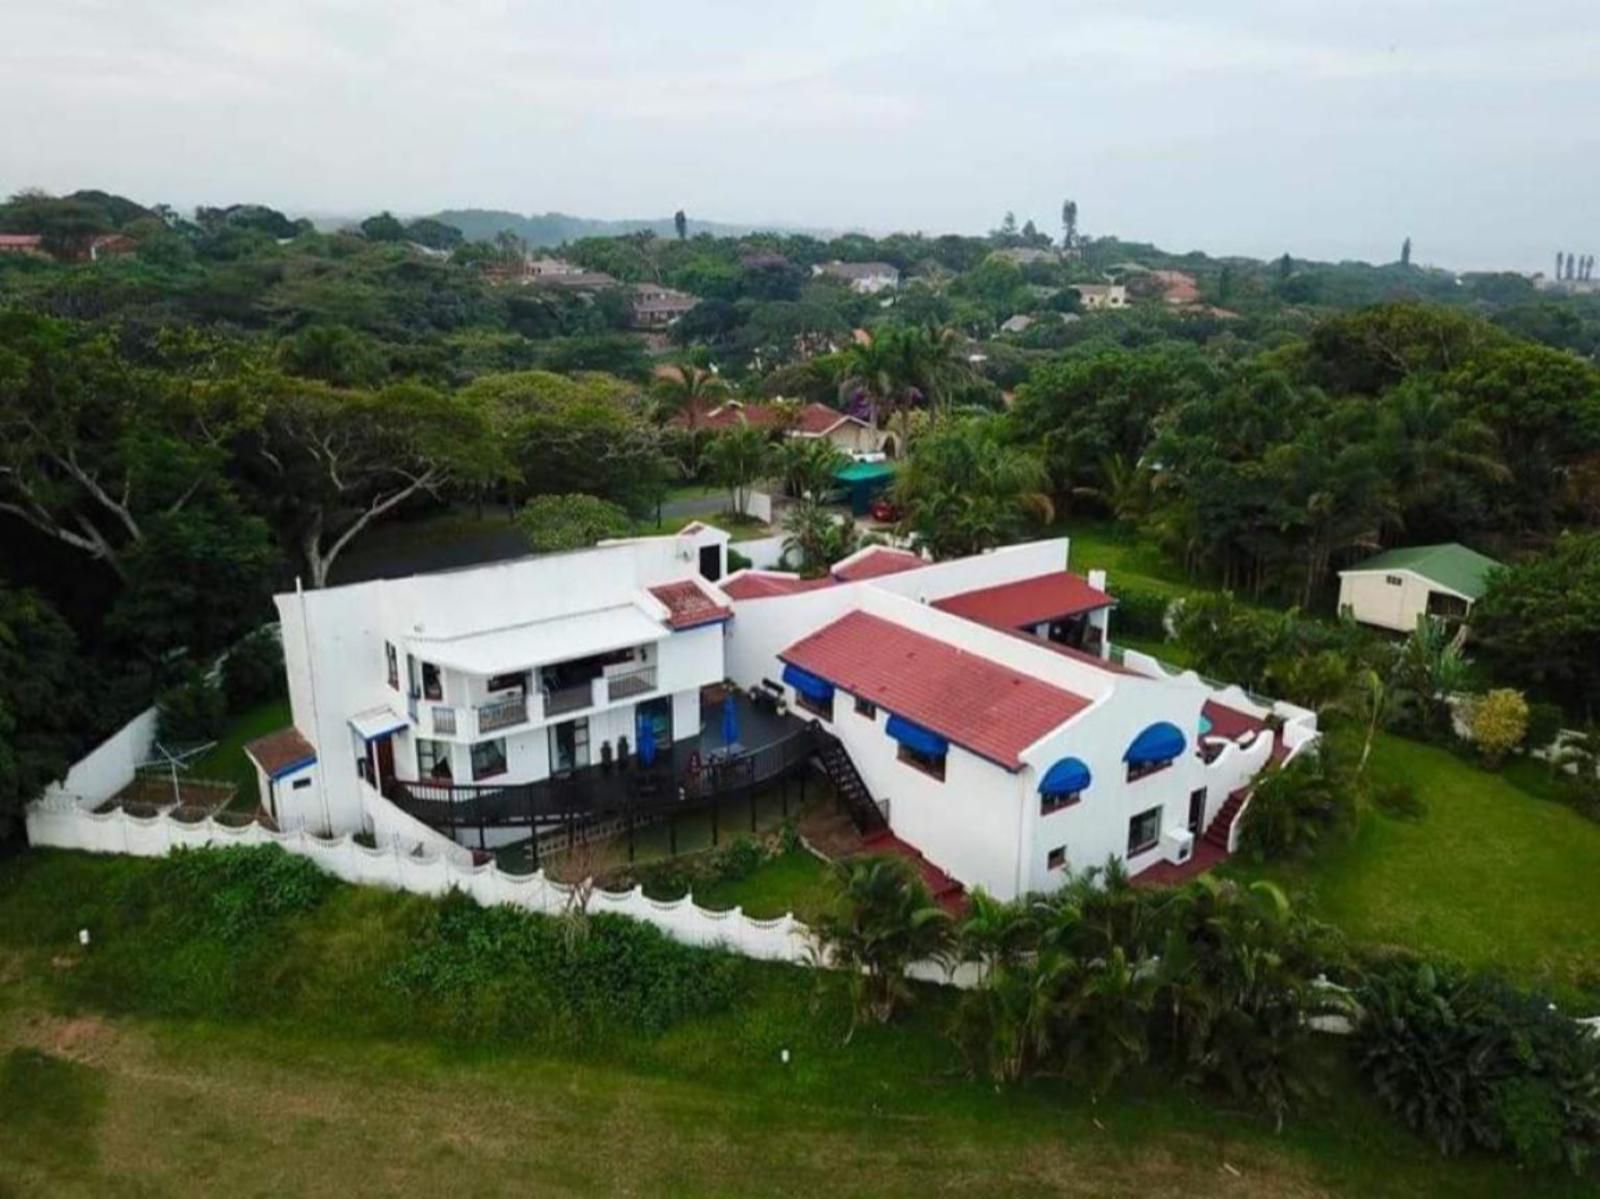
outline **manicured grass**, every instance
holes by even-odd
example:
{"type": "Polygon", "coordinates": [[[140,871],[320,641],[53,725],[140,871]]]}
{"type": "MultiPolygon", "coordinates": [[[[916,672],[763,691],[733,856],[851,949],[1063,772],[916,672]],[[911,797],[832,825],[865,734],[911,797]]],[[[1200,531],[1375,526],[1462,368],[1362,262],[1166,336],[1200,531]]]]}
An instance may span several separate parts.
{"type": "Polygon", "coordinates": [[[1050,530],[1052,534],[1070,538],[1069,567],[1081,575],[1092,569],[1106,569],[1113,585],[1119,581],[1154,592],[1174,596],[1198,589],[1199,585],[1186,578],[1180,565],[1170,560],[1155,546],[1139,537],[1135,531],[1105,520],[1068,517],[1058,522],[1050,530]]]}
{"type": "Polygon", "coordinates": [[[413,1004],[383,983],[412,952],[435,900],[341,885],[320,907],[272,923],[240,958],[216,946],[197,960],[170,931],[150,930],[174,987],[187,987],[197,967],[269,971],[256,986],[218,989],[202,1020],[140,1014],[144,999],[196,1009],[156,986],[86,991],[75,981],[86,969],[148,971],[147,957],[119,948],[118,937],[138,939],[151,910],[123,911],[116,897],[152,862],[59,853],[27,855],[0,866],[0,1194],[327,1194],[786,1195],[819,1191],[840,1195],[998,1194],[1307,1196],[1580,1195],[1586,1188],[1562,1176],[1527,1173],[1481,1159],[1447,1161],[1402,1130],[1355,1087],[1337,1043],[1323,1042],[1307,1067],[1324,1091],[1277,1133],[1261,1114],[1158,1077],[1138,1078],[1094,1103],[1080,1086],[1048,1078],[1014,1089],[966,1078],[946,1029],[955,995],[928,987],[895,1026],[861,1028],[847,1046],[843,987],[798,968],[741,962],[735,1002],[688,1013],[659,1034],[628,1025],[602,1037],[480,1038],[467,1023],[454,1035],[412,1023],[413,1004]],[[75,929],[87,923],[100,932],[89,963],[76,945],[75,929]],[[124,1015],[94,1009],[97,994],[124,1015]]]}
{"type": "Polygon", "coordinates": [[[1498,967],[1522,981],[1549,987],[1577,1003],[1582,987],[1600,994],[1600,920],[1596,919],[1600,862],[1600,825],[1563,806],[1521,790],[1504,775],[1489,773],[1442,750],[1392,736],[1381,736],[1369,768],[1378,779],[1407,780],[1427,803],[1427,814],[1417,822],[1396,819],[1367,810],[1351,844],[1325,850],[1310,865],[1272,868],[1265,872],[1311,892],[1318,913],[1361,942],[1401,946],[1448,955],[1473,966],[1498,967]]]}
{"type": "Polygon", "coordinates": [[[765,863],[743,879],[719,882],[695,894],[696,902],[704,908],[726,910],[738,904],[748,916],[768,920],[791,912],[805,922],[812,922],[834,902],[837,892],[830,866],[805,849],[795,849],[765,863]]]}
{"type": "Polygon", "coordinates": [[[189,773],[196,778],[215,779],[234,782],[239,788],[229,806],[230,810],[251,812],[260,806],[256,769],[243,752],[243,743],[293,723],[287,696],[262,703],[234,718],[225,734],[213,748],[195,762],[189,773]]]}

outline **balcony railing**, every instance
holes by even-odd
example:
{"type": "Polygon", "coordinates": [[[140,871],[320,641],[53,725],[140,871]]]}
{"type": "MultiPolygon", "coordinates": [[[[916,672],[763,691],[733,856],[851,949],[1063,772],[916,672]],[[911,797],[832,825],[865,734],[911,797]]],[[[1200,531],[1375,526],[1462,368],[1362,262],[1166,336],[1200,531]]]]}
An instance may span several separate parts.
{"type": "Polygon", "coordinates": [[[478,707],[478,732],[485,733],[524,723],[528,718],[528,707],[526,697],[516,696],[478,707]]]}
{"type": "Polygon", "coordinates": [[[594,689],[591,680],[580,684],[546,691],[544,707],[547,715],[559,715],[584,709],[594,705],[594,689]]]}
{"type": "Polygon", "coordinates": [[[457,731],[456,708],[447,706],[432,706],[431,711],[433,732],[438,735],[454,735],[457,731]]]}
{"type": "Polygon", "coordinates": [[[607,676],[608,700],[614,702],[654,691],[657,685],[657,674],[656,667],[652,665],[639,667],[607,676]]]}

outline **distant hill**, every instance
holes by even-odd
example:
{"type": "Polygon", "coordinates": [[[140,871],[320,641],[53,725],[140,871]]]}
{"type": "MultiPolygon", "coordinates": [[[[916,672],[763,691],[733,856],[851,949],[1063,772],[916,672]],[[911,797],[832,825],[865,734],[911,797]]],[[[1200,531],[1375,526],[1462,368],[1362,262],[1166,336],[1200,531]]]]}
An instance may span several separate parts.
{"type": "MultiPolygon", "coordinates": [[[[608,220],[585,218],[555,212],[525,216],[502,210],[464,209],[442,211],[431,214],[434,219],[459,228],[468,240],[489,241],[503,230],[509,230],[532,246],[553,246],[579,238],[615,236],[646,230],[663,237],[676,237],[676,231],[672,217],[624,220],[608,220]]],[[[834,236],[832,231],[768,224],[739,224],[696,220],[688,219],[688,235],[706,233],[720,237],[738,237],[754,232],[807,233],[822,237],[834,236]]]]}

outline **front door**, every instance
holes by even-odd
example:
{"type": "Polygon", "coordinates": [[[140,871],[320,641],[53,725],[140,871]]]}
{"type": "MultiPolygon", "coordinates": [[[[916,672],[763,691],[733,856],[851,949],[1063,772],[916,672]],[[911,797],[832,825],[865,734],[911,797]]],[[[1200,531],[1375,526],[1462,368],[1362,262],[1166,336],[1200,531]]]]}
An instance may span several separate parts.
{"type": "Polygon", "coordinates": [[[589,731],[587,718],[552,725],[549,732],[550,744],[551,773],[556,774],[569,772],[589,765],[589,731]]]}
{"type": "Polygon", "coordinates": [[[721,574],[721,564],[722,558],[720,546],[714,544],[701,547],[699,553],[700,572],[703,578],[713,582],[719,581],[721,574]]]}
{"type": "Polygon", "coordinates": [[[390,792],[390,783],[395,779],[394,755],[391,736],[387,735],[376,739],[372,743],[376,783],[379,793],[386,795],[390,792]]]}
{"type": "Polygon", "coordinates": [[[1207,793],[1205,787],[1192,791],[1189,801],[1188,829],[1197,839],[1201,836],[1207,793]]]}

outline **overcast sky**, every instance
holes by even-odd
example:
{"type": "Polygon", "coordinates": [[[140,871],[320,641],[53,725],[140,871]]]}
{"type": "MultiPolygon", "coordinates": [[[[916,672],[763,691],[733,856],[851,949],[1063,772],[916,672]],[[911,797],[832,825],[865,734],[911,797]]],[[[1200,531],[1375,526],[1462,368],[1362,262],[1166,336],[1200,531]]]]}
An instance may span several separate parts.
{"type": "Polygon", "coordinates": [[[1213,252],[1391,260],[1408,233],[1420,261],[1465,268],[1546,268],[1557,248],[1600,253],[1600,0],[1246,0],[967,2],[696,0],[642,3],[451,0],[0,0],[0,189],[98,187],[180,206],[253,200],[300,212],[424,211],[459,205],[620,218],[668,215],[837,227],[983,232],[1009,208],[1054,233],[1063,196],[1078,200],[1083,230],[1213,252]]]}

